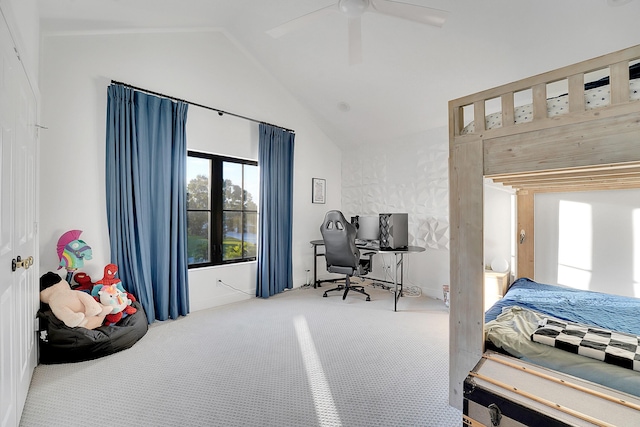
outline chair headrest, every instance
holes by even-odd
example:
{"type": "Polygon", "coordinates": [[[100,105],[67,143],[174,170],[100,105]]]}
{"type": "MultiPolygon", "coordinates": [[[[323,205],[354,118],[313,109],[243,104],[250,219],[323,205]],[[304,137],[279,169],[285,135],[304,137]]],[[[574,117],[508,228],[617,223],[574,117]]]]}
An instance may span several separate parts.
{"type": "Polygon", "coordinates": [[[340,232],[346,228],[346,224],[350,224],[346,219],[342,213],[342,212],[335,210],[326,212],[325,219],[323,223],[323,228],[330,231],[335,229],[336,231],[340,232]]]}
{"type": "Polygon", "coordinates": [[[341,211],[333,210],[326,213],[324,221],[320,228],[325,245],[325,258],[328,266],[337,266],[354,268],[358,267],[360,252],[355,244],[356,233],[356,228],[351,223],[347,221],[341,211]]]}

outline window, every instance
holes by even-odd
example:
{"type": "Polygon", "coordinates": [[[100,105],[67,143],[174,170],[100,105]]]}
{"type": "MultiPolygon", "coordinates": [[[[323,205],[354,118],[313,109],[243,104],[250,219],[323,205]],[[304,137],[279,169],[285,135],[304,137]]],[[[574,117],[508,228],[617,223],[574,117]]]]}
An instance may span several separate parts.
{"type": "Polygon", "coordinates": [[[259,177],[257,162],[248,160],[231,158],[189,151],[187,162],[187,218],[188,238],[187,247],[189,268],[255,260],[257,255],[257,244],[259,177]]]}

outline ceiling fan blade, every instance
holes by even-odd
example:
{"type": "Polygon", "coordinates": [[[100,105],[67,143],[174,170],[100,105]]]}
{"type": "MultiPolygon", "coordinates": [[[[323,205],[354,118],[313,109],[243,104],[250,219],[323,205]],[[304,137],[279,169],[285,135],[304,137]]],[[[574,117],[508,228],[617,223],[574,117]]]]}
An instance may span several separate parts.
{"type": "Polygon", "coordinates": [[[442,27],[449,13],[446,11],[420,6],[388,0],[370,0],[372,8],[370,10],[383,14],[389,15],[433,26],[442,27]]]}
{"type": "Polygon", "coordinates": [[[349,17],[348,28],[349,52],[349,64],[354,65],[362,63],[362,44],[361,21],[361,17],[349,17]]]}
{"type": "Polygon", "coordinates": [[[337,4],[338,3],[331,5],[291,20],[271,29],[265,32],[274,38],[278,38],[284,35],[297,30],[307,25],[318,18],[334,12],[340,12],[337,4]]]}

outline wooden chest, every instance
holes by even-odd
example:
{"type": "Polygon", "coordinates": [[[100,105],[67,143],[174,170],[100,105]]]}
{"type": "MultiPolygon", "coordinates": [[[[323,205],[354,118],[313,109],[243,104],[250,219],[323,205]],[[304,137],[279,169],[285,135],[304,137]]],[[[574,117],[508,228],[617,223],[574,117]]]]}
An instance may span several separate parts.
{"type": "Polygon", "coordinates": [[[463,424],[467,426],[499,426],[503,427],[538,426],[550,427],[561,426],[596,426],[635,427],[640,426],[640,398],[564,374],[524,362],[518,359],[492,352],[486,352],[464,383],[463,424]]]}

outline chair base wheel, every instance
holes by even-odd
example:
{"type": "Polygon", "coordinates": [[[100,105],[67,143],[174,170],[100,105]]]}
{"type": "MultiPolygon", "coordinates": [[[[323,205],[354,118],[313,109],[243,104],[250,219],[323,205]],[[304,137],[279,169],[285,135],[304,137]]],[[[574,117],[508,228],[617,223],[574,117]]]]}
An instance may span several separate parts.
{"type": "Polygon", "coordinates": [[[346,285],[340,284],[336,288],[327,290],[323,293],[323,297],[328,297],[328,293],[334,291],[338,291],[343,292],[342,299],[345,300],[349,291],[357,292],[366,296],[366,301],[371,301],[369,294],[365,293],[364,286],[350,286],[349,282],[347,281],[346,285]]]}

